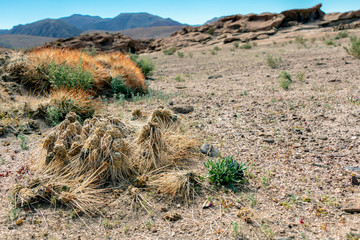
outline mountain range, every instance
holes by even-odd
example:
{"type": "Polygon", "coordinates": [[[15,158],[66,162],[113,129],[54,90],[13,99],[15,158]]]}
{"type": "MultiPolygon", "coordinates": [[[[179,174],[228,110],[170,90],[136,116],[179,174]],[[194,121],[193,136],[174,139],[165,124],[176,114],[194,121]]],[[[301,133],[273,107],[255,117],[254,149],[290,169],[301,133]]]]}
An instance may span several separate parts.
{"type": "Polygon", "coordinates": [[[122,13],[113,18],[102,18],[98,16],[93,16],[77,14],[67,17],[56,19],[46,19],[23,25],[18,25],[9,30],[0,30],[0,35],[9,34],[17,34],[35,36],[61,38],[66,38],[78,35],[85,31],[95,30],[110,31],[119,31],[128,29],[141,28],[160,26],[184,26],[185,24],[180,23],[169,18],[164,18],[147,13],[142,12],[140,13],[122,13]]]}

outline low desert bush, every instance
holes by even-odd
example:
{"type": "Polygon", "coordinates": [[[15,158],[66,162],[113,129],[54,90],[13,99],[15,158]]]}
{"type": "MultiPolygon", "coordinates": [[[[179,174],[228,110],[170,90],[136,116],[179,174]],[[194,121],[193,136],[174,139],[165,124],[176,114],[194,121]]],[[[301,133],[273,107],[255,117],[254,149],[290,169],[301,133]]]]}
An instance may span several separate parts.
{"type": "Polygon", "coordinates": [[[145,77],[147,77],[152,76],[155,69],[155,63],[148,57],[139,57],[139,55],[130,53],[130,58],[141,70],[141,71],[145,77]]]}
{"type": "Polygon", "coordinates": [[[280,85],[284,90],[288,90],[290,85],[292,82],[291,74],[285,71],[281,71],[279,76],[280,80],[280,85]]]}
{"type": "Polygon", "coordinates": [[[252,45],[251,44],[247,42],[247,43],[244,44],[240,46],[240,49],[251,49],[252,47],[252,45]]]}
{"type": "Polygon", "coordinates": [[[305,42],[308,40],[302,36],[296,36],[295,41],[303,45],[305,45],[305,42]]]}
{"type": "Polygon", "coordinates": [[[177,48],[176,47],[172,47],[168,49],[163,51],[164,54],[167,55],[173,55],[177,50],[177,48]]]}
{"type": "Polygon", "coordinates": [[[350,39],[350,46],[348,47],[344,47],[347,53],[357,58],[360,58],[360,38],[359,38],[355,36],[351,36],[350,39]]]}
{"type": "Polygon", "coordinates": [[[232,156],[227,156],[229,157],[224,157],[217,160],[210,159],[206,162],[204,162],[204,166],[208,169],[208,174],[207,176],[211,182],[217,185],[226,185],[230,186],[234,191],[235,189],[232,183],[236,183],[244,181],[244,172],[247,168],[244,163],[239,163],[234,160],[232,156]]]}
{"type": "Polygon", "coordinates": [[[234,48],[237,49],[239,48],[239,42],[234,42],[233,45],[234,48]]]}
{"type": "Polygon", "coordinates": [[[268,65],[269,66],[274,69],[279,67],[282,61],[282,58],[281,57],[277,58],[272,56],[273,55],[268,54],[266,58],[266,61],[268,65]]]}
{"type": "Polygon", "coordinates": [[[347,38],[348,36],[348,32],[346,31],[342,31],[338,32],[338,33],[335,38],[336,39],[347,38]]]}
{"type": "Polygon", "coordinates": [[[177,54],[179,58],[184,58],[184,52],[178,51],[177,54]]]}
{"type": "Polygon", "coordinates": [[[336,45],[334,41],[330,39],[328,39],[323,42],[327,45],[331,45],[329,46],[333,45],[336,45]]]}
{"type": "Polygon", "coordinates": [[[93,100],[91,95],[87,92],[79,89],[73,89],[69,90],[65,89],[60,89],[52,92],[50,99],[50,104],[47,110],[47,118],[49,122],[53,125],[57,125],[58,124],[65,119],[66,115],[70,112],[76,113],[78,120],[83,121],[88,118],[91,118],[94,114],[97,107],[97,103],[93,100]]]}
{"type": "Polygon", "coordinates": [[[57,64],[53,61],[51,61],[48,67],[48,77],[52,87],[57,89],[64,88],[70,89],[73,88],[88,89],[92,88],[92,83],[93,85],[94,78],[91,70],[85,70],[83,67],[81,58],[77,66],[70,66],[65,63],[57,64]]]}

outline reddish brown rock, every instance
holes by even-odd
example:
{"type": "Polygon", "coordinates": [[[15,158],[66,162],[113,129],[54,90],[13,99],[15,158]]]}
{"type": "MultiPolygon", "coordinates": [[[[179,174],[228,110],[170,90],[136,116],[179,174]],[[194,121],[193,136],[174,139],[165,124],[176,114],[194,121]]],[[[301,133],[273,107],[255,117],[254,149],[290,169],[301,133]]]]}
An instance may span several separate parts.
{"type": "Polygon", "coordinates": [[[296,9],[284,11],[281,14],[285,17],[281,25],[282,26],[289,26],[288,22],[292,22],[305,23],[312,22],[323,18],[325,14],[324,12],[320,10],[322,4],[320,4],[308,9],[296,9]]]}
{"type": "Polygon", "coordinates": [[[91,33],[65,39],[59,39],[55,41],[46,44],[45,47],[57,47],[75,49],[82,49],[90,51],[95,50],[97,51],[108,52],[118,51],[123,52],[137,52],[143,50],[148,45],[144,44],[140,41],[134,40],[127,36],[119,33],[112,34],[108,33],[103,33],[97,32],[95,33],[91,33]]]}

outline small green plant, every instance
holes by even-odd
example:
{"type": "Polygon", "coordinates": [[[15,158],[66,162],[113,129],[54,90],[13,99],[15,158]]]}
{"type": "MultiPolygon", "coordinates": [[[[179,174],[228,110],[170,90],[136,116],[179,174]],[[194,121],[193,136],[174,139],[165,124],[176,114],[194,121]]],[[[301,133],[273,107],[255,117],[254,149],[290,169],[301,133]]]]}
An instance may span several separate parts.
{"type": "Polygon", "coordinates": [[[232,227],[235,238],[236,237],[239,235],[239,226],[237,222],[233,222],[232,227]]]}
{"type": "Polygon", "coordinates": [[[213,35],[215,30],[215,27],[211,27],[211,29],[210,27],[208,31],[207,29],[207,33],[211,35],[213,35]]]}
{"type": "Polygon", "coordinates": [[[231,189],[235,191],[233,183],[244,182],[244,173],[247,168],[244,163],[238,163],[234,160],[232,156],[231,156],[221,158],[216,161],[210,159],[206,162],[204,162],[204,166],[208,169],[208,174],[207,176],[211,182],[217,185],[229,185],[231,189]]]}
{"type": "Polygon", "coordinates": [[[326,40],[323,42],[327,45],[331,45],[329,46],[333,45],[336,45],[336,43],[332,40],[326,40]]]}
{"type": "Polygon", "coordinates": [[[19,136],[18,134],[18,138],[21,142],[20,141],[20,146],[22,150],[28,150],[29,148],[27,145],[27,139],[24,135],[20,134],[19,136]]]}
{"type": "Polygon", "coordinates": [[[188,54],[190,58],[193,58],[193,53],[189,52],[188,54]]]}
{"type": "Polygon", "coordinates": [[[0,158],[1,162],[1,165],[4,165],[6,162],[4,158],[2,157],[0,158]]]}
{"type": "Polygon", "coordinates": [[[207,54],[206,53],[206,51],[202,50],[201,53],[203,55],[207,54]]]}
{"type": "Polygon", "coordinates": [[[150,58],[146,57],[147,58],[141,58],[139,59],[135,62],[139,68],[140,68],[142,72],[145,77],[152,76],[155,69],[155,64],[150,58]]]}
{"type": "Polygon", "coordinates": [[[217,55],[217,51],[213,49],[210,50],[211,55],[217,55]]]}
{"type": "Polygon", "coordinates": [[[349,97],[348,100],[349,102],[357,105],[360,105],[360,98],[356,97],[352,96],[354,97],[349,97]]]}
{"type": "Polygon", "coordinates": [[[48,70],[48,75],[49,81],[54,88],[58,89],[65,88],[69,89],[74,88],[87,89],[91,89],[94,78],[91,71],[87,70],[84,70],[83,65],[81,59],[77,66],[70,66],[65,63],[57,64],[52,60],[49,65],[48,70]]]}
{"type": "Polygon", "coordinates": [[[350,36],[350,45],[352,45],[348,47],[344,47],[347,53],[357,58],[360,58],[360,38],[358,38],[355,36],[350,36]]]}
{"type": "Polygon", "coordinates": [[[314,38],[311,38],[311,43],[314,43],[316,40],[315,36],[314,38]]]}
{"type": "Polygon", "coordinates": [[[254,194],[252,192],[248,197],[248,198],[250,201],[250,203],[251,207],[255,207],[257,203],[257,201],[254,194]]]}
{"type": "Polygon", "coordinates": [[[168,49],[163,51],[164,54],[167,55],[173,55],[177,50],[177,48],[176,47],[172,47],[168,49]]]}
{"type": "Polygon", "coordinates": [[[296,79],[301,82],[305,80],[305,72],[303,71],[301,72],[297,72],[296,75],[296,79]]]}
{"type": "Polygon", "coordinates": [[[177,54],[179,58],[184,58],[184,52],[178,51],[177,54]]]}
{"type": "Polygon", "coordinates": [[[280,80],[280,85],[284,90],[288,90],[290,85],[292,82],[291,74],[285,71],[281,71],[279,76],[280,80]]]}
{"type": "Polygon", "coordinates": [[[234,48],[237,49],[239,48],[239,42],[234,42],[233,45],[234,48]]]}
{"type": "Polygon", "coordinates": [[[234,52],[236,48],[235,47],[231,47],[230,50],[232,52],[234,52]]]}
{"type": "Polygon", "coordinates": [[[240,46],[240,49],[251,49],[252,48],[252,44],[251,46],[248,42],[240,46]]]}
{"type": "Polygon", "coordinates": [[[114,94],[123,94],[127,97],[130,97],[132,92],[131,93],[131,89],[126,86],[121,76],[114,78],[111,81],[111,88],[114,94]]]}
{"type": "Polygon", "coordinates": [[[181,74],[177,75],[176,74],[175,81],[180,82],[185,82],[185,79],[181,77],[183,76],[179,75],[181,74]]]}
{"type": "Polygon", "coordinates": [[[339,31],[335,38],[336,39],[347,38],[348,36],[348,32],[345,31],[341,31],[340,33],[339,31]]]}
{"type": "Polygon", "coordinates": [[[279,67],[282,61],[282,58],[281,57],[277,58],[272,56],[273,55],[268,54],[266,58],[266,61],[268,65],[269,66],[274,69],[279,67]]]}
{"type": "Polygon", "coordinates": [[[257,42],[253,42],[252,45],[253,43],[253,47],[257,47],[258,46],[257,42]]]}
{"type": "Polygon", "coordinates": [[[307,40],[308,39],[306,39],[302,36],[296,36],[295,41],[299,43],[300,43],[300,44],[305,46],[305,44],[307,40]]]}
{"type": "Polygon", "coordinates": [[[275,41],[273,41],[273,45],[277,45],[277,42],[275,41]]]}
{"type": "Polygon", "coordinates": [[[222,50],[217,46],[216,45],[213,49],[213,50],[218,51],[222,50]]]}

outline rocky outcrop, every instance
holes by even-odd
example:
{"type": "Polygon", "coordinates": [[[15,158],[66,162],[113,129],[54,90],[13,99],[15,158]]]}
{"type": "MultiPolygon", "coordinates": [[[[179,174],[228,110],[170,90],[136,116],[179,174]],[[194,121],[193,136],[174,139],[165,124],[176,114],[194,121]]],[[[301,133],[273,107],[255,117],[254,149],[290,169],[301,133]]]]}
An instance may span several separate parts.
{"type": "Polygon", "coordinates": [[[291,26],[295,23],[304,23],[313,22],[317,20],[321,19],[325,16],[324,12],[320,10],[322,4],[319,4],[309,9],[299,9],[289,10],[281,12],[281,15],[285,16],[284,17],[284,19],[281,24],[281,27],[287,27],[291,26]]]}
{"type": "Polygon", "coordinates": [[[360,10],[357,11],[353,11],[342,13],[330,13],[325,15],[323,19],[324,21],[319,24],[322,27],[333,27],[342,29],[346,29],[358,27],[358,23],[352,26],[352,22],[359,21],[360,17],[360,10]],[[339,27],[342,25],[348,25],[345,27],[339,27]]]}
{"type": "Polygon", "coordinates": [[[149,44],[148,50],[153,51],[158,51],[172,47],[186,47],[201,44],[213,44],[221,42],[228,43],[235,41],[241,41],[245,42],[250,40],[267,38],[267,37],[276,33],[281,28],[316,21],[322,19],[325,13],[320,10],[322,5],[320,4],[308,9],[297,9],[285,11],[279,14],[273,13],[269,13],[241,15],[235,15],[224,17],[213,23],[197,27],[186,26],[181,30],[174,33],[168,38],[156,40],[149,44]]]}
{"type": "Polygon", "coordinates": [[[125,52],[138,52],[146,48],[147,44],[140,41],[134,40],[127,36],[119,33],[112,34],[108,33],[97,32],[95,33],[91,33],[65,39],[59,39],[55,41],[46,44],[45,47],[67,48],[74,49],[83,49],[88,51],[105,52],[112,52],[116,51],[125,52]]]}

